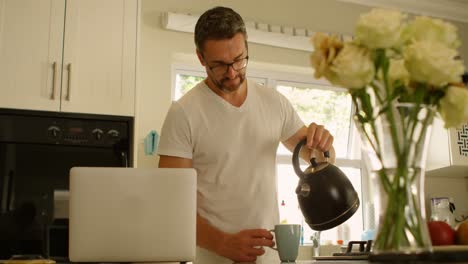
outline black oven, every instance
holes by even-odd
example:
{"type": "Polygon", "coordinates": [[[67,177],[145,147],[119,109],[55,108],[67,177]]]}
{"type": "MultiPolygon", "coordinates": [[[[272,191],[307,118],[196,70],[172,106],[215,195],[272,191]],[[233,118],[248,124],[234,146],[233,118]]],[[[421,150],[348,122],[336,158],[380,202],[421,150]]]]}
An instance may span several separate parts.
{"type": "Polygon", "coordinates": [[[58,208],[54,208],[57,204],[54,198],[59,193],[66,194],[69,187],[69,168],[76,166],[132,167],[132,157],[133,117],[128,117],[21,110],[0,109],[0,259],[8,258],[12,255],[25,254],[38,254],[48,257],[67,257],[68,251],[68,220],[62,211],[58,217],[58,208]]]}

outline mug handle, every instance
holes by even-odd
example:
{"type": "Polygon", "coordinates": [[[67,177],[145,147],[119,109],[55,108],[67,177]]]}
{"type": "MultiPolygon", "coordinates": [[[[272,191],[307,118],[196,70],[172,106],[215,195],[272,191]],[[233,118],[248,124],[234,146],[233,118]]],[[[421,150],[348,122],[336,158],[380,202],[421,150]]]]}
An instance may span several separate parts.
{"type": "MultiPolygon", "coordinates": [[[[278,251],[277,247],[269,247],[272,249],[276,251],[278,251]]],[[[274,229],[270,229],[272,230],[267,230],[270,232],[274,234],[275,234],[274,231],[274,229]]],[[[276,243],[275,244],[276,246],[276,243]]]]}

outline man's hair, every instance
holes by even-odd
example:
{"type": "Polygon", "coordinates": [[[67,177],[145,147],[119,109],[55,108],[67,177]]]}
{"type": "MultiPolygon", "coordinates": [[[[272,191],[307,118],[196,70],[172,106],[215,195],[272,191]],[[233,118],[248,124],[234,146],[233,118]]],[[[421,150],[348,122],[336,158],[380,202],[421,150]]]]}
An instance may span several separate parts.
{"type": "MultiPolygon", "coordinates": [[[[218,40],[229,39],[238,33],[242,33],[247,40],[247,36],[245,25],[242,17],[231,8],[223,7],[216,7],[206,11],[206,12],[201,15],[196,24],[194,38],[197,50],[202,53],[203,51],[204,45],[207,40],[218,40]]],[[[247,41],[246,42],[246,48],[247,46],[247,41]]]]}

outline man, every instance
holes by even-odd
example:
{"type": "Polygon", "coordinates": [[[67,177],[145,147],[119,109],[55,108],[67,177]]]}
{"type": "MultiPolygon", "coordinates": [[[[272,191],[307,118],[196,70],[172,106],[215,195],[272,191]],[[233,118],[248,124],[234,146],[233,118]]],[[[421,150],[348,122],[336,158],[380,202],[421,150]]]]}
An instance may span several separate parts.
{"type": "Polygon", "coordinates": [[[197,263],[261,262],[266,251],[273,258],[263,263],[274,263],[279,261],[276,253],[267,247],[274,247],[273,236],[268,230],[273,228],[279,221],[276,191],[276,151],[280,141],[291,151],[297,143],[307,136],[307,147],[302,155],[307,161],[310,156],[309,149],[316,149],[320,152],[330,150],[334,158],[333,138],[326,129],[313,123],[307,129],[287,99],[275,90],[246,80],[246,68],[249,58],[245,25],[239,14],[229,8],[217,7],[205,12],[199,19],[195,28],[196,52],[201,64],[205,67],[208,77],[171,106],[163,126],[158,152],[160,156],[159,167],[180,167],[195,168],[197,172],[197,263]]]}

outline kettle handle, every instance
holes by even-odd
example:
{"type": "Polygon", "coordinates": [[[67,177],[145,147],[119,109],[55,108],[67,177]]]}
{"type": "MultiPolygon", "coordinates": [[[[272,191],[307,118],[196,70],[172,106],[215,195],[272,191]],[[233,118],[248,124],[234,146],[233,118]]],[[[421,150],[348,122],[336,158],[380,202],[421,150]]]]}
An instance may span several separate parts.
{"type": "MultiPolygon", "coordinates": [[[[292,162],[295,173],[297,174],[300,179],[304,178],[308,175],[302,171],[300,167],[299,160],[299,154],[302,148],[306,143],[308,138],[304,138],[297,144],[294,150],[292,158],[292,162]]],[[[313,167],[316,167],[318,164],[315,157],[312,157],[310,161],[313,167]]],[[[328,158],[330,157],[329,151],[325,151],[324,154],[325,157],[328,158]]]]}
{"type": "Polygon", "coordinates": [[[299,163],[299,157],[300,149],[301,151],[303,144],[304,146],[308,138],[305,138],[299,142],[296,146],[293,153],[292,160],[293,167],[295,172],[300,179],[302,179],[306,177],[306,175],[301,169],[299,163]]]}

